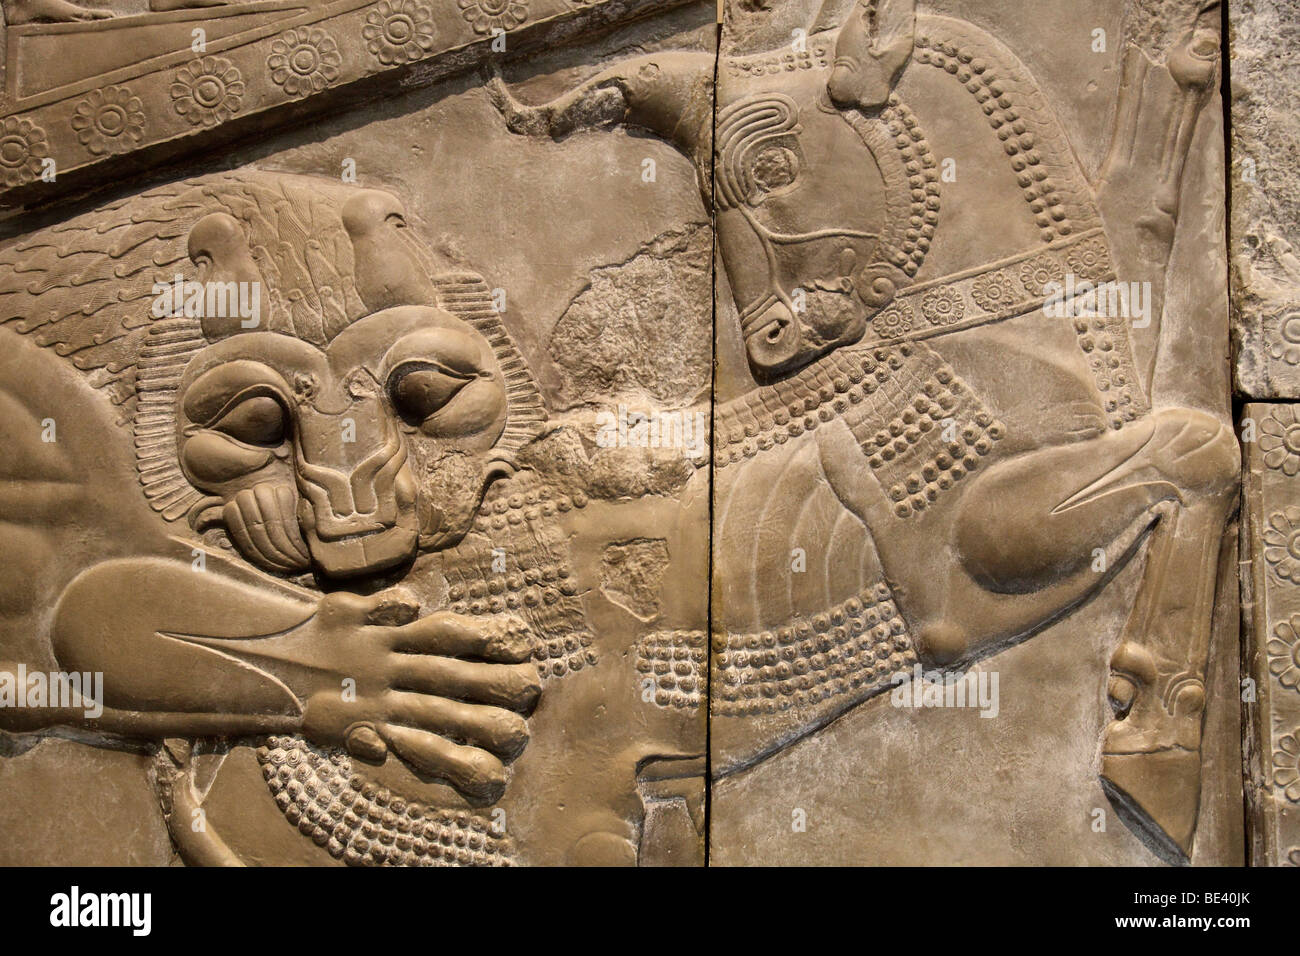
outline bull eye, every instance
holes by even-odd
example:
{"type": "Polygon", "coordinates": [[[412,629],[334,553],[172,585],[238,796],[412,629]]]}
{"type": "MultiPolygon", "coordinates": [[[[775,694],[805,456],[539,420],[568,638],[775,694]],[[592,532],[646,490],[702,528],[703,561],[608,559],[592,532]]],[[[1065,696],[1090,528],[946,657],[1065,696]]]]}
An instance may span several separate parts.
{"type": "Polygon", "coordinates": [[[410,424],[419,425],[448,404],[462,388],[476,377],[474,373],[450,368],[440,363],[423,361],[402,363],[390,374],[387,387],[394,409],[410,424]]]}
{"type": "Polygon", "coordinates": [[[287,425],[283,408],[276,400],[264,395],[256,395],[239,402],[212,423],[208,427],[246,444],[273,447],[280,445],[284,441],[287,425]]]}
{"type": "Polygon", "coordinates": [[[765,192],[775,192],[793,184],[799,176],[799,157],[789,148],[778,145],[772,145],[762,150],[751,162],[751,176],[758,187],[765,192]]]}

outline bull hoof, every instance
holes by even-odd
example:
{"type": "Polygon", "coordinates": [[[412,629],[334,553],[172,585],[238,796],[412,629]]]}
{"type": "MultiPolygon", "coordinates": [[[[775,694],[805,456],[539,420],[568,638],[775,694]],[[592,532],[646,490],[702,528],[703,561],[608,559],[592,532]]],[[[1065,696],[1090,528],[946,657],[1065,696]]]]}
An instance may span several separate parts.
{"type": "Polygon", "coordinates": [[[1187,865],[1190,861],[1198,817],[1201,780],[1201,757],[1198,751],[1174,749],[1143,753],[1103,753],[1100,779],[1104,790],[1122,820],[1142,837],[1163,860],[1175,865],[1187,865]]]}

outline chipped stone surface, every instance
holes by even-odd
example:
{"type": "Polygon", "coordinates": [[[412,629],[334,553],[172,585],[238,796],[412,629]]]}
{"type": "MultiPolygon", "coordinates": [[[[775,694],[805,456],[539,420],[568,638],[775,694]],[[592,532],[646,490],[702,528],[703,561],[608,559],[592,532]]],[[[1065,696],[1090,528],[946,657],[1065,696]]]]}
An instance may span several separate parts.
{"type": "Polygon", "coordinates": [[[1229,13],[1232,90],[1231,245],[1236,347],[1236,388],[1245,398],[1300,398],[1300,235],[1295,226],[1300,212],[1300,187],[1291,173],[1300,161],[1300,121],[1294,109],[1296,49],[1300,39],[1300,5],[1293,0],[1230,0],[1229,13]]]}
{"type": "Polygon", "coordinates": [[[612,543],[606,546],[602,558],[601,589],[605,596],[643,621],[653,621],[660,614],[660,596],[663,575],[669,565],[669,555],[665,541],[661,539],[638,538],[630,541],[612,543]]]}
{"type": "Polygon", "coordinates": [[[594,271],[590,286],[580,293],[554,326],[548,348],[562,379],[556,402],[568,404],[654,403],[669,408],[695,402],[705,397],[709,386],[710,342],[688,333],[701,309],[711,313],[712,234],[706,223],[695,225],[654,238],[626,262],[594,271]]]}

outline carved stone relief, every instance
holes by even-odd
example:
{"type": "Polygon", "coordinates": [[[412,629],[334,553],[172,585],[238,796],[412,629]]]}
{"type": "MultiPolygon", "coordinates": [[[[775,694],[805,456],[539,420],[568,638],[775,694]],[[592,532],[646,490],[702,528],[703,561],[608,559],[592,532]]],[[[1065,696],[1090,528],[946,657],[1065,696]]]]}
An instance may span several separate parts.
{"type": "MultiPolygon", "coordinates": [[[[765,49],[754,8],[724,22],[711,127],[681,102],[705,79],[712,64],[685,56],[668,69],[646,57],[613,68],[551,104],[528,107],[496,85],[506,122],[525,135],[559,134],[613,120],[657,131],[711,173],[725,303],[715,325],[713,653],[711,683],[712,851],[719,862],[807,861],[842,852],[844,861],[904,862],[914,847],[865,846],[833,823],[804,840],[808,807],[764,805],[825,779],[838,799],[867,802],[860,823],[882,815],[842,756],[859,741],[820,728],[853,710],[859,736],[874,733],[864,714],[913,669],[937,679],[996,666],[993,655],[1043,630],[1098,594],[1142,552],[1131,612],[1111,618],[1109,722],[1099,726],[1098,788],[1139,840],[1096,853],[1191,860],[1200,816],[1211,644],[1231,655],[1232,628],[1214,630],[1215,599],[1227,524],[1237,505],[1238,448],[1226,416],[1226,377],[1191,396],[1162,388],[1162,344],[1187,329],[1227,352],[1221,285],[1191,303],[1164,291],[1176,244],[1189,154],[1213,141],[1213,94],[1219,51],[1217,10],[1187,5],[1163,46],[1130,25],[1106,65],[1119,74],[1110,147],[1086,168],[1029,64],[980,22],[884,1],[794,6],[795,45],[778,29],[765,49]],[[1147,292],[1147,323],[1097,310],[1044,319],[1053,287],[1073,299],[1076,282],[1105,289],[1138,284],[1147,292]],[[838,772],[814,778],[808,769],[834,760],[838,772]]],[[[938,789],[911,775],[901,799],[924,804],[938,789]]],[[[1088,815],[1081,811],[1058,838],[1087,844],[1088,815]]],[[[1225,834],[1211,834],[1203,859],[1221,859],[1225,834]]],[[[1198,183],[1214,180],[1214,159],[1191,171],[1198,183]]]]}
{"type": "Polygon", "coordinates": [[[1295,479],[1300,469],[1300,456],[1293,450],[1300,435],[1294,405],[1251,403],[1244,407],[1243,425],[1258,429],[1259,440],[1247,443],[1246,508],[1243,548],[1252,558],[1244,585],[1250,630],[1249,657],[1243,672],[1253,733],[1247,740],[1248,762],[1247,796],[1253,821],[1252,855],[1258,863],[1300,865],[1300,630],[1300,610],[1295,579],[1300,573],[1295,554],[1300,553],[1300,500],[1295,479]]]}
{"type": "Polygon", "coordinates": [[[90,171],[107,160],[117,168],[142,168],[196,146],[320,111],[344,98],[373,97],[378,90],[398,90],[474,67],[500,51],[537,49],[584,30],[594,30],[649,9],[675,7],[681,0],[310,0],[147,0],[128,0],[112,10],[79,5],[68,0],[8,0],[4,6],[7,30],[3,111],[4,155],[0,162],[0,196],[13,201],[44,200],[54,190],[24,188],[33,183],[92,183],[105,174],[90,171]],[[112,160],[138,152],[142,158],[112,160]]]}
{"type": "Polygon", "coordinates": [[[1255,406],[1244,529],[1249,654],[1241,661],[1237,567],[1242,445],[1234,431],[1224,188],[1221,7],[1207,0],[1038,0],[1030,17],[1018,0],[806,0],[714,3],[679,0],[253,0],[240,4],[155,0],[102,10],[58,0],[8,0],[0,198],[10,211],[0,249],[0,424],[8,440],[0,514],[0,833],[35,814],[58,826],[65,793],[114,804],[77,847],[6,841],[0,861],[247,865],[1236,864],[1290,853],[1287,767],[1259,767],[1296,743],[1285,724],[1287,577],[1286,405],[1255,406]],[[74,673],[95,691],[90,701],[55,692],[74,673]],[[1242,668],[1260,692],[1243,725],[1242,668]]]}
{"type": "MultiPolygon", "coordinates": [[[[1223,351],[1227,326],[1213,296],[1188,304],[1163,291],[1181,231],[1183,183],[1193,142],[1212,143],[1213,110],[1201,121],[1217,76],[1218,17],[1185,3],[1169,45],[1149,52],[1130,31],[1117,37],[1108,66],[1116,100],[1108,151],[1083,157],[1041,84],[1009,3],[935,15],[908,3],[839,4],[838,27],[810,34],[810,68],[773,74],[782,51],[727,57],[725,30],[719,89],[719,230],[747,361],[719,385],[743,393],[718,408],[715,619],[722,622],[714,664],[715,847],[723,859],[744,861],[745,806],[855,734],[884,738],[868,750],[879,761],[916,734],[953,743],[988,739],[960,715],[890,715],[900,671],[931,681],[1000,679],[1001,699],[1030,692],[1033,662],[1107,631],[1109,715],[1089,706],[1072,732],[1095,726],[1101,752],[1072,756],[1032,731],[1011,731],[1022,756],[1077,781],[1079,756],[1097,772],[1096,803],[1164,859],[1224,860],[1223,833],[1198,834],[1198,820],[1225,810],[1201,801],[1201,775],[1229,770],[1201,746],[1213,676],[1210,654],[1231,655],[1232,630],[1213,627],[1224,529],[1236,505],[1237,448],[1227,420],[1222,379],[1193,398],[1164,387],[1174,358],[1163,344],[1190,328],[1223,351]],[[1150,325],[1099,307],[1052,319],[1043,299],[1071,281],[1149,290],[1150,325]],[[1130,611],[1095,617],[1077,608],[1117,584],[1137,557],[1130,611]],[[762,182],[763,154],[784,148],[799,177],[788,186],[762,182]],[[798,578],[791,572],[791,549],[819,555],[798,578]],[[818,735],[818,729],[854,708],[852,723],[818,735]],[[782,484],[812,488],[807,497],[771,493],[782,484]],[[808,290],[804,314],[791,304],[797,290],[808,290]],[[791,756],[759,762],[792,741],[791,756]]],[[[802,787],[805,804],[777,809],[825,832],[805,845],[772,838],[762,850],[793,862],[840,839],[843,853],[889,863],[918,858],[906,840],[862,836],[843,797],[802,787]]],[[[966,826],[947,853],[1021,862],[1042,857],[1012,819],[966,826]]],[[[1056,816],[1054,859],[1140,859],[1136,841],[1100,848],[1083,807],[1056,816]]],[[[863,825],[897,819],[882,803],[907,799],[862,767],[863,825]]],[[[914,787],[908,816],[973,799],[949,791],[938,768],[931,785],[914,787]]],[[[1072,14],[1085,51],[1089,28],[1072,8],[1036,5],[1033,29],[1072,14]]],[[[1002,721],[1049,721],[1061,702],[1048,694],[1002,721]]],[[[1003,768],[1011,757],[1005,737],[981,758],[1003,768]]],[[[1208,162],[1192,176],[1213,179],[1214,150],[1202,148],[1208,162]]],[[[1072,677],[1095,689],[1098,672],[1080,667],[1072,677]]]]}

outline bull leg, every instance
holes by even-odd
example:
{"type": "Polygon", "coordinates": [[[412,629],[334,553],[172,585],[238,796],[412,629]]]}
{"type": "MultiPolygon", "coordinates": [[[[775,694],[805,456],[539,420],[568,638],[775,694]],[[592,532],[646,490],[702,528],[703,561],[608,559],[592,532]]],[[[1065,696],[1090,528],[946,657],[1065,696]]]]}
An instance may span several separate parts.
{"type": "Polygon", "coordinates": [[[818,433],[823,471],[839,499],[872,529],[880,559],[891,581],[899,582],[907,594],[902,607],[924,657],[936,664],[958,663],[1037,630],[1094,592],[1106,579],[1090,569],[1096,549],[1104,551],[1109,566],[1118,567],[1152,525],[1158,526],[1171,511],[1234,493],[1239,454],[1231,430],[1208,414],[1185,409],[1164,409],[1128,427],[1093,439],[1029,451],[993,466],[962,492],[956,513],[932,507],[919,522],[899,523],[890,510],[892,503],[875,481],[862,479],[860,448],[847,428],[824,427],[818,433]],[[937,575],[932,552],[937,535],[948,537],[959,560],[947,574],[937,575]]]}
{"type": "Polygon", "coordinates": [[[1166,409],[1154,414],[1151,437],[1136,454],[1052,509],[1053,519],[1075,513],[1086,521],[1100,520],[1100,514],[1137,488],[1169,488],[1173,494],[1160,494],[1150,511],[1155,518],[1140,589],[1113,661],[1109,692],[1117,717],[1103,734],[1102,781],[1118,808],[1166,850],[1188,858],[1195,830],[1200,790],[1200,745],[1205,699],[1205,678],[1222,533],[1235,502],[1238,451],[1229,429],[1205,414],[1185,409],[1166,409]]]}
{"type": "Polygon", "coordinates": [[[1205,7],[1193,30],[1168,53],[1167,65],[1158,66],[1137,46],[1128,46],[1124,55],[1118,106],[1107,156],[1096,179],[1097,198],[1121,281],[1150,282],[1150,327],[1134,329],[1133,346],[1145,389],[1149,395],[1158,355],[1165,293],[1165,276],[1175,239],[1185,167],[1199,119],[1212,91],[1218,65],[1219,40],[1216,20],[1205,7]]]}
{"type": "Polygon", "coordinates": [[[1175,849],[1182,859],[1189,858],[1199,809],[1202,722],[1205,706],[1205,675],[1209,650],[1221,536],[1232,505],[1230,496],[1225,495],[1188,506],[1171,508],[1153,530],[1139,594],[1113,661],[1108,693],[1117,716],[1103,734],[1101,780],[1117,808],[1168,849],[1175,849]]]}
{"type": "Polygon", "coordinates": [[[1113,660],[1108,691],[1116,716],[1102,736],[1102,783],[1118,810],[1172,858],[1186,860],[1190,855],[1199,809],[1202,722],[1205,706],[1205,682],[1222,534],[1235,502],[1238,450],[1230,430],[1208,415],[1185,409],[1164,409],[1152,415],[1150,438],[1130,457],[1052,509],[1043,532],[1055,539],[1081,527],[1117,520],[1132,523],[1121,514],[1132,507],[1133,493],[1152,493],[1152,504],[1142,511],[1154,519],[1140,589],[1113,660]]]}
{"type": "Polygon", "coordinates": [[[818,430],[823,470],[840,499],[872,529],[886,575],[907,590],[903,608],[923,659],[938,664],[959,663],[1045,626],[1100,587],[1106,579],[1088,568],[1093,549],[1102,549],[1113,566],[1151,531],[1140,591],[1113,662],[1109,688],[1117,716],[1103,736],[1102,779],[1117,807],[1166,849],[1189,855],[1199,801],[1201,719],[1217,570],[1223,531],[1236,499],[1239,450],[1231,429],[1206,412],[1167,407],[1128,427],[1091,440],[1030,451],[994,466],[966,490],[956,515],[926,512],[931,524],[910,529],[891,519],[886,498],[874,481],[862,481],[860,452],[848,428],[818,430]],[[935,575],[933,533],[955,517],[952,540],[960,563],[947,574],[935,575]]]}

